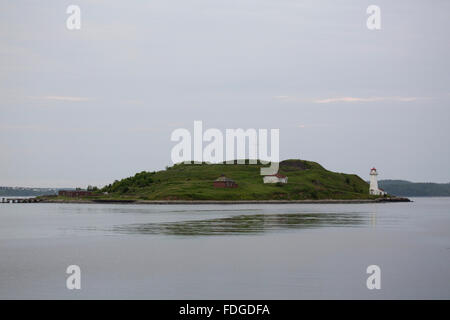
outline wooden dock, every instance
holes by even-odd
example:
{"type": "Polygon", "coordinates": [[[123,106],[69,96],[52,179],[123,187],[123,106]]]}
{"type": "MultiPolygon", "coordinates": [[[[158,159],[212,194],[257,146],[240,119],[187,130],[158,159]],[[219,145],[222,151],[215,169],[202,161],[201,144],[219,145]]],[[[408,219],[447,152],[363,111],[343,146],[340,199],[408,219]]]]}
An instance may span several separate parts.
{"type": "Polygon", "coordinates": [[[6,198],[2,197],[1,199],[1,203],[35,203],[43,201],[41,199],[33,198],[6,198]]]}

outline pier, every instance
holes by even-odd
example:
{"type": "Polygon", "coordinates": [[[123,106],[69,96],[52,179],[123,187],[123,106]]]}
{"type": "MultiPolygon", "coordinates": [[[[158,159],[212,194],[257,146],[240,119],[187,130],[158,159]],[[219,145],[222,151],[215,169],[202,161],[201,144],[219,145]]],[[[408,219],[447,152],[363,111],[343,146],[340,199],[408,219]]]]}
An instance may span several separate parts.
{"type": "Polygon", "coordinates": [[[43,201],[41,199],[33,198],[8,198],[2,197],[1,199],[1,203],[35,203],[43,201]]]}

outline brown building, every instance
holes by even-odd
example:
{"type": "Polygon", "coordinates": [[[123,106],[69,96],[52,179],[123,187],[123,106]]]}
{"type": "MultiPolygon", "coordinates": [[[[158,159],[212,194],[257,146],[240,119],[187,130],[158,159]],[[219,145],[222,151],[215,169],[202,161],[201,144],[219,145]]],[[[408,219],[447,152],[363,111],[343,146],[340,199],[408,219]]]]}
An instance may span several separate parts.
{"type": "Polygon", "coordinates": [[[234,188],[238,187],[234,180],[228,178],[223,175],[222,176],[215,180],[214,183],[214,187],[217,188],[234,188]]]}
{"type": "Polygon", "coordinates": [[[59,196],[72,197],[80,197],[91,196],[92,194],[92,192],[91,191],[81,190],[59,190],[58,194],[59,196]]]}

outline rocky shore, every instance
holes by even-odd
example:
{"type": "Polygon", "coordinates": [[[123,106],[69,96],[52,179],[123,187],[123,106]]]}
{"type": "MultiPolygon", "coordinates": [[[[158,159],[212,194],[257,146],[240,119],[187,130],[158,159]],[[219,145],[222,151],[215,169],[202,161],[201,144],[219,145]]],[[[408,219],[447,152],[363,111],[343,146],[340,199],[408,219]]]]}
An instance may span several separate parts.
{"type": "Polygon", "coordinates": [[[211,204],[221,204],[219,205],[228,204],[352,204],[375,203],[404,202],[411,202],[411,199],[400,197],[391,197],[389,198],[367,199],[360,199],[338,200],[331,199],[313,200],[227,200],[152,200],[142,200],[120,199],[75,199],[71,200],[54,198],[42,199],[41,203],[96,203],[119,204],[151,204],[164,205],[177,204],[188,205],[211,204]]]}

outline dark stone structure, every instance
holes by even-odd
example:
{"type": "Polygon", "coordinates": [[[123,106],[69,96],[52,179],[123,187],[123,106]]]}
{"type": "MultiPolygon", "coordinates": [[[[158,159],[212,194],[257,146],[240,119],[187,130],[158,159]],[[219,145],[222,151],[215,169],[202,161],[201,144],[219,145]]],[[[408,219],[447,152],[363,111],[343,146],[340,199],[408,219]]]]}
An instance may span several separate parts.
{"type": "Polygon", "coordinates": [[[217,188],[234,188],[238,187],[234,180],[228,178],[223,175],[222,176],[215,180],[214,183],[214,187],[217,188]]]}
{"type": "Polygon", "coordinates": [[[58,193],[59,196],[72,197],[82,197],[91,196],[92,194],[92,192],[91,191],[81,190],[60,190],[58,193]]]}

